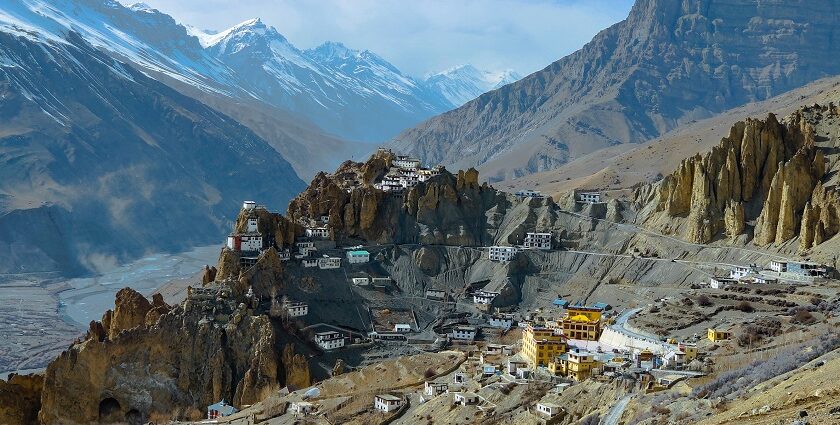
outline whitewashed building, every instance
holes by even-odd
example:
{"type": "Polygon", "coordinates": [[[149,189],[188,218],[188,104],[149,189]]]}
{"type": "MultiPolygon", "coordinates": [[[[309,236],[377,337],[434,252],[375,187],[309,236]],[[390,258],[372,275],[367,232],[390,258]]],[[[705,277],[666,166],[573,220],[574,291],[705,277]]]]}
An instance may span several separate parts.
{"type": "Polygon", "coordinates": [[[519,251],[518,247],[510,246],[490,246],[488,257],[491,261],[506,262],[510,261],[519,251]]]}
{"type": "Polygon", "coordinates": [[[375,409],[386,413],[394,411],[400,408],[402,404],[402,398],[389,394],[381,394],[375,396],[374,403],[375,409]]]}
{"type": "Polygon", "coordinates": [[[477,328],[473,326],[460,325],[453,328],[451,334],[452,339],[459,340],[472,341],[475,339],[477,332],[477,328]]]}
{"type": "Polygon", "coordinates": [[[289,317],[302,317],[308,315],[308,304],[304,302],[294,302],[286,300],[283,304],[283,308],[289,317]]]}
{"type": "Polygon", "coordinates": [[[539,191],[531,190],[523,190],[515,193],[515,195],[518,199],[523,200],[529,198],[541,199],[545,197],[545,196],[540,193],[539,191]]]}
{"type": "Polygon", "coordinates": [[[282,249],[278,250],[278,256],[281,261],[289,261],[291,258],[290,250],[288,249],[282,249]]]}
{"type": "Polygon", "coordinates": [[[296,415],[308,415],[313,414],[317,410],[317,406],[313,403],[305,401],[298,401],[291,404],[291,411],[296,415]]]}
{"type": "Polygon", "coordinates": [[[421,161],[418,159],[400,155],[398,156],[392,161],[392,165],[399,168],[409,170],[415,170],[420,167],[421,161]]]}
{"type": "Polygon", "coordinates": [[[247,200],[243,202],[243,204],[242,208],[249,211],[255,209],[256,205],[255,201],[253,201],[247,200]]]}
{"type": "Polygon", "coordinates": [[[369,284],[370,280],[369,276],[365,273],[357,273],[350,276],[350,279],[353,285],[358,286],[366,286],[369,284]]]}
{"type": "Polygon", "coordinates": [[[261,250],[263,246],[263,239],[261,234],[257,233],[248,233],[244,234],[233,234],[228,236],[226,246],[230,249],[236,251],[252,252],[261,250]]]}
{"type": "Polygon", "coordinates": [[[317,250],[314,245],[314,242],[310,241],[301,241],[296,243],[297,248],[299,253],[303,256],[308,256],[317,250]]]}
{"type": "Polygon", "coordinates": [[[715,276],[710,278],[710,287],[714,289],[722,289],[729,285],[736,284],[738,283],[738,280],[726,277],[715,276]]]}
{"type": "Polygon", "coordinates": [[[319,259],[317,258],[303,258],[301,262],[302,266],[305,268],[317,267],[319,264],[319,259]]]}
{"type": "Polygon", "coordinates": [[[349,263],[352,264],[358,264],[365,263],[369,262],[370,254],[367,250],[350,250],[352,251],[347,251],[346,255],[349,263]]]}
{"type": "Polygon", "coordinates": [[[497,292],[487,291],[483,290],[479,290],[473,294],[474,304],[483,304],[488,305],[492,303],[492,301],[500,294],[497,292]]]}
{"type": "Polygon", "coordinates": [[[550,250],[552,247],[552,232],[527,232],[523,245],[526,248],[538,249],[543,250],[550,250]]]}
{"type": "Polygon", "coordinates": [[[448,390],[448,383],[444,382],[439,382],[427,381],[425,382],[424,393],[425,395],[434,397],[435,396],[446,393],[448,390]]]}
{"type": "Polygon", "coordinates": [[[513,321],[512,317],[504,315],[491,315],[488,320],[488,324],[492,327],[502,329],[509,329],[513,326],[513,321]]]}
{"type": "Polygon", "coordinates": [[[561,411],[561,407],[557,404],[546,402],[539,402],[536,406],[536,411],[541,415],[550,418],[557,416],[561,411]]]}
{"type": "Polygon", "coordinates": [[[318,258],[318,267],[321,269],[335,269],[340,268],[341,264],[341,258],[335,257],[323,256],[325,257],[318,258]]]}
{"type": "Polygon", "coordinates": [[[590,204],[601,203],[601,193],[596,191],[576,191],[576,201],[582,203],[586,203],[590,204]]]}
{"type": "Polygon", "coordinates": [[[478,404],[479,399],[477,394],[470,392],[459,392],[453,394],[453,400],[455,404],[461,404],[462,406],[478,404]]]}
{"type": "Polygon", "coordinates": [[[730,273],[729,277],[733,279],[740,279],[744,277],[752,274],[756,274],[760,273],[760,269],[755,265],[750,265],[748,266],[737,266],[732,269],[730,273]]]}
{"type": "Polygon", "coordinates": [[[343,347],[345,346],[345,337],[340,333],[336,331],[326,331],[324,332],[316,333],[315,337],[315,341],[318,346],[324,350],[331,350],[343,347]]]}
{"type": "Polygon", "coordinates": [[[444,290],[436,289],[427,289],[425,293],[426,299],[442,300],[446,299],[446,293],[444,290]]]}
{"type": "Polygon", "coordinates": [[[322,227],[308,227],[304,230],[307,237],[324,239],[329,238],[329,231],[326,227],[320,226],[322,227]]]}
{"type": "Polygon", "coordinates": [[[401,333],[406,333],[411,332],[412,328],[409,324],[405,324],[399,323],[394,325],[394,332],[401,333]]]}

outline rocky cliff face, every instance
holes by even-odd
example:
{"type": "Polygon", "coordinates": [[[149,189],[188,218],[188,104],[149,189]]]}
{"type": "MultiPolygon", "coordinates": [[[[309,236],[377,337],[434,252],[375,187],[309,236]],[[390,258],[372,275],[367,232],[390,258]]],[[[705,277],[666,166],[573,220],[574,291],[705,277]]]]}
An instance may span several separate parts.
{"type": "Polygon", "coordinates": [[[838,232],[836,182],[826,178],[830,160],[825,156],[836,149],[837,140],[827,136],[836,130],[838,111],[836,106],[817,106],[800,109],[780,123],[772,113],[764,120],[751,119],[734,124],[728,135],[711,152],[685,159],[676,171],[658,183],[636,190],[636,204],[641,211],[639,218],[645,225],[670,233],[677,234],[694,243],[708,243],[718,237],[725,236],[734,239],[751,232],[756,245],[782,244],[800,235],[799,250],[806,250],[834,235],[838,232]]]}
{"type": "Polygon", "coordinates": [[[39,420],[45,423],[127,422],[137,423],[165,418],[200,419],[206,406],[224,398],[235,406],[257,402],[287,383],[303,386],[309,385],[308,367],[303,357],[295,353],[292,345],[283,343],[284,336],[268,316],[255,314],[222,286],[216,290],[200,292],[192,290],[183,305],[171,307],[156,298],[150,302],[131,289],[119,291],[113,312],[106,313],[102,322],[93,322],[86,337],[72,346],[48,366],[45,376],[39,420]]]}
{"type": "Polygon", "coordinates": [[[39,375],[19,375],[13,374],[5,381],[0,379],[0,423],[8,425],[23,425],[36,423],[40,405],[41,393],[43,385],[43,377],[39,375]]]}
{"type": "Polygon", "coordinates": [[[824,52],[837,50],[837,40],[832,35],[838,23],[840,3],[833,1],[686,0],[637,0],[627,19],[599,33],[580,50],[519,81],[483,95],[457,109],[431,119],[395,138],[394,147],[433,164],[439,163],[458,168],[477,166],[493,181],[546,170],[595,150],[622,143],[636,143],[654,138],[686,122],[711,115],[751,101],[762,100],[822,77],[840,74],[840,59],[826,58],[824,52]]]}
{"type": "Polygon", "coordinates": [[[332,176],[321,172],[307,189],[289,203],[288,214],[293,221],[312,220],[329,215],[329,228],[335,240],[362,239],[378,243],[412,243],[458,245],[484,245],[492,241],[494,227],[491,211],[502,213],[509,203],[504,194],[478,182],[478,173],[474,168],[454,175],[445,169],[441,174],[411,188],[400,195],[375,189],[371,184],[385,173],[389,158],[376,154],[365,163],[344,163],[332,176]],[[351,190],[346,182],[350,180],[360,183],[351,190]]]}

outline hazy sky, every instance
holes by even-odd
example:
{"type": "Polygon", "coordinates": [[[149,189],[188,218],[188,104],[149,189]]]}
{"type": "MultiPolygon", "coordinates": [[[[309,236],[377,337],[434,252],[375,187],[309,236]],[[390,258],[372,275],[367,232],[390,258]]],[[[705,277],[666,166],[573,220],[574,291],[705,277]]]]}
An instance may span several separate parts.
{"type": "MultiPolygon", "coordinates": [[[[563,56],[578,49],[599,31],[625,18],[632,4],[631,0],[312,0],[144,0],[147,4],[173,16],[177,21],[205,29],[221,30],[251,18],[260,17],[268,25],[273,26],[299,48],[313,47],[325,41],[340,41],[354,49],[367,49],[379,54],[405,72],[417,76],[467,63],[489,70],[514,69],[523,75],[540,69],[563,56]]],[[[135,1],[120,0],[128,4],[135,1]]]]}

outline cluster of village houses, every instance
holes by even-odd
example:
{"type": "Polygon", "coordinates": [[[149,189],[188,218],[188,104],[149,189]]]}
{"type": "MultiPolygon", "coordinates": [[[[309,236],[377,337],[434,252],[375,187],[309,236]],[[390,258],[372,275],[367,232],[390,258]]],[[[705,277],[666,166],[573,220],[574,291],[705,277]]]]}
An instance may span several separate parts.
{"type": "Polygon", "coordinates": [[[744,266],[736,266],[730,270],[729,274],[725,276],[711,276],[708,286],[714,289],[722,289],[730,285],[739,284],[766,284],[787,283],[812,283],[819,280],[831,277],[833,270],[830,266],[812,262],[775,260],[770,262],[768,268],[762,268],[755,264],[744,266]]]}
{"type": "MultiPolygon", "coordinates": [[[[482,357],[481,375],[490,376],[505,372],[519,379],[527,379],[533,373],[547,374],[581,382],[595,374],[609,377],[630,371],[642,374],[654,368],[682,369],[697,359],[698,351],[695,343],[670,341],[647,341],[640,346],[626,346],[622,349],[587,351],[587,342],[597,342],[606,333],[614,332],[608,327],[610,306],[601,302],[592,305],[572,304],[558,298],[553,304],[566,312],[559,320],[524,320],[517,322],[513,314],[497,312],[484,316],[486,326],[506,331],[516,326],[522,329],[521,347],[515,354],[512,346],[488,344],[482,357]],[[506,363],[483,362],[495,356],[506,357],[506,363]]],[[[319,250],[334,250],[336,244],[329,240],[328,217],[321,217],[320,222],[306,228],[306,236],[296,241],[294,255],[287,249],[280,253],[282,261],[297,260],[304,267],[331,269],[340,268],[343,260],[350,264],[369,263],[371,254],[360,246],[348,249],[343,257],[317,256],[319,250]]],[[[733,268],[728,277],[714,277],[709,285],[716,288],[733,283],[773,283],[780,279],[803,280],[825,277],[832,271],[826,266],[807,262],[773,261],[765,271],[753,265],[733,268]]],[[[249,265],[268,244],[259,231],[256,209],[265,208],[247,200],[242,207],[250,213],[245,232],[232,234],[228,238],[226,247],[240,252],[243,265],[249,265]]],[[[440,171],[423,169],[417,159],[398,156],[392,163],[393,167],[378,186],[382,190],[394,191],[406,189],[440,171]]],[[[552,232],[527,232],[520,246],[491,246],[487,255],[491,261],[510,262],[517,253],[527,249],[548,250],[553,248],[552,232]]],[[[466,405],[479,403],[477,394],[462,391],[460,386],[467,378],[464,373],[456,373],[452,384],[441,381],[426,381],[424,394],[431,397],[451,391],[454,403],[466,405]]],[[[328,330],[315,334],[314,341],[323,351],[344,348],[350,338],[343,331],[328,330]]],[[[458,324],[451,327],[445,337],[454,344],[473,344],[480,332],[480,327],[473,324],[458,324]]],[[[291,317],[302,317],[308,313],[308,304],[284,299],[280,301],[272,300],[272,310],[291,317]]],[[[358,272],[347,276],[354,286],[386,287],[392,282],[390,277],[358,272]]],[[[390,332],[372,332],[367,336],[372,339],[407,341],[406,334],[415,331],[410,323],[396,323],[390,332]]],[[[393,394],[378,394],[373,399],[374,408],[383,412],[392,412],[404,406],[404,398],[393,394]]],[[[481,289],[472,293],[473,303],[482,311],[489,312],[498,292],[481,289]]],[[[535,413],[550,418],[558,414],[561,407],[542,401],[535,406],[535,413]]],[[[590,204],[603,202],[598,192],[576,191],[576,201],[590,204]]],[[[731,332],[721,329],[708,329],[707,338],[714,343],[731,339],[731,332]]],[[[303,401],[291,406],[294,413],[307,414],[318,410],[315,404],[303,401]]],[[[426,299],[446,301],[449,295],[445,290],[431,288],[426,291],[426,299]]],[[[231,409],[223,402],[208,408],[208,417],[231,409]]],[[[538,191],[524,191],[516,194],[523,198],[541,197],[538,191]]],[[[659,384],[667,384],[669,377],[659,384]]]]}
{"type": "MultiPolygon", "coordinates": [[[[387,192],[400,193],[407,189],[412,187],[421,182],[425,182],[435,176],[439,175],[444,168],[440,165],[430,168],[423,167],[419,159],[401,155],[397,155],[392,160],[389,169],[381,181],[374,183],[374,187],[387,192]]],[[[384,148],[379,148],[378,153],[392,152],[384,148]]]]}

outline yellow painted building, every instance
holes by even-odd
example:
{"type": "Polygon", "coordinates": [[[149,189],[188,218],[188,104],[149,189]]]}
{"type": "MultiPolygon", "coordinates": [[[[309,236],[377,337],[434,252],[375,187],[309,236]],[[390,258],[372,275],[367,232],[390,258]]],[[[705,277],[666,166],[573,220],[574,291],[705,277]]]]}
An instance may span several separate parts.
{"type": "Polygon", "coordinates": [[[727,340],[731,339],[731,332],[709,328],[707,332],[707,337],[710,341],[715,342],[727,340]]]}
{"type": "Polygon", "coordinates": [[[563,334],[572,339],[576,339],[594,341],[599,339],[601,331],[602,309],[594,307],[578,306],[569,306],[566,310],[566,315],[560,322],[563,334]]]}
{"type": "Polygon", "coordinates": [[[531,367],[546,366],[554,357],[567,351],[566,337],[552,328],[536,327],[529,325],[523,333],[521,354],[531,367]]]}
{"type": "Polygon", "coordinates": [[[594,354],[576,348],[564,354],[555,357],[549,364],[548,368],[550,372],[554,374],[568,377],[577,381],[582,381],[588,378],[592,374],[592,370],[599,367],[600,363],[595,358],[594,354]]]}
{"type": "Polygon", "coordinates": [[[678,346],[679,350],[683,352],[685,355],[684,361],[687,363],[692,361],[697,358],[698,351],[696,344],[691,343],[681,342],[678,346]]]}

